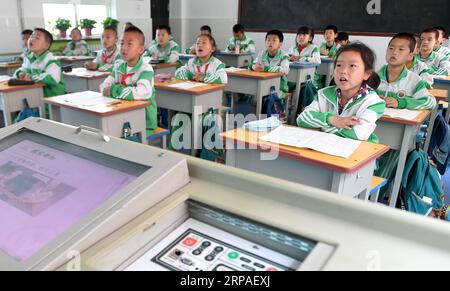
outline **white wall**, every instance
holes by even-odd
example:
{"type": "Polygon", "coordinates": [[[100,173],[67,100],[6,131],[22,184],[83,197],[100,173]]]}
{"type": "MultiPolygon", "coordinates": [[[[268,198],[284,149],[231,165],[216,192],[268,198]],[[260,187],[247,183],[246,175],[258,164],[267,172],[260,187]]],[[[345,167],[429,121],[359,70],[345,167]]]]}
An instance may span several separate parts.
{"type": "Polygon", "coordinates": [[[132,22],[136,26],[140,28],[144,32],[146,39],[146,44],[150,43],[152,36],[152,30],[151,9],[150,0],[112,0],[112,16],[120,21],[119,28],[120,34],[123,29],[123,25],[127,22],[132,22]]]}
{"type": "Polygon", "coordinates": [[[9,54],[17,52],[21,50],[21,39],[20,35],[21,31],[18,8],[16,0],[1,0],[0,19],[0,54],[9,54]]]}
{"type": "MultiPolygon", "coordinates": [[[[191,46],[194,42],[196,37],[199,33],[199,27],[205,24],[212,26],[213,34],[218,44],[219,48],[224,48],[232,34],[232,26],[237,22],[239,0],[170,0],[170,23],[173,29],[174,36],[183,49],[191,46]]],[[[351,36],[349,40],[354,41],[358,40],[363,42],[373,49],[377,56],[376,68],[380,68],[385,62],[385,52],[390,38],[382,37],[351,36]]],[[[261,50],[265,47],[264,43],[265,33],[248,33],[249,36],[255,40],[256,44],[257,50],[261,50]]],[[[295,34],[285,34],[285,39],[283,47],[286,51],[295,44],[295,34]]],[[[319,44],[325,41],[322,35],[316,35],[314,43],[319,44]]]]}

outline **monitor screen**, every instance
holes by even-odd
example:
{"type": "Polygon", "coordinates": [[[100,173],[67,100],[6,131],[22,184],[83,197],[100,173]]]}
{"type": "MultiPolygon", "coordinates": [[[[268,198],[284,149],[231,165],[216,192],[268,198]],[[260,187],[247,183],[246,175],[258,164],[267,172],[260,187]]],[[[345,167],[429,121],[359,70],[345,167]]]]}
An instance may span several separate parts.
{"type": "Polygon", "coordinates": [[[6,142],[0,140],[0,195],[0,250],[21,262],[25,261],[80,220],[91,213],[116,193],[135,179],[149,168],[109,156],[34,133],[30,132],[18,135],[6,142]]]}

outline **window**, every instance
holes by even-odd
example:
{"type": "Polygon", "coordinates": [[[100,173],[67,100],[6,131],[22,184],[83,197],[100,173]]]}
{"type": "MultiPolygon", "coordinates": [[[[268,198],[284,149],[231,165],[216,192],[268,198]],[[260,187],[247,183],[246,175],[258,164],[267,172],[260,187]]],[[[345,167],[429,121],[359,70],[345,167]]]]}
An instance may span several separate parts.
{"type": "MultiPolygon", "coordinates": [[[[64,18],[71,21],[72,27],[68,30],[68,34],[71,29],[77,26],[80,19],[91,19],[96,21],[96,27],[92,31],[93,35],[101,35],[103,30],[101,22],[109,16],[109,4],[74,4],[75,1],[67,1],[46,0],[47,3],[43,3],[43,10],[45,22],[45,28],[57,35],[58,31],[54,28],[57,18],[64,18]],[[56,3],[57,2],[68,2],[68,4],[56,3]]],[[[106,2],[104,1],[95,1],[98,2],[106,2]]]]}

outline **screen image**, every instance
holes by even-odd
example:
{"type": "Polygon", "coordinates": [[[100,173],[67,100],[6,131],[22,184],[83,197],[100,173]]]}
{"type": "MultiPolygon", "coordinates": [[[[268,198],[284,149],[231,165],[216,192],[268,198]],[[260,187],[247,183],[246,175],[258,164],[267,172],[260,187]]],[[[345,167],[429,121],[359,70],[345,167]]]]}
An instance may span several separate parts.
{"type": "Polygon", "coordinates": [[[83,218],[88,215],[117,192],[137,178],[137,177],[119,170],[33,141],[25,139],[5,149],[0,152],[0,218],[2,222],[0,228],[0,250],[21,262],[26,260],[83,218]]]}

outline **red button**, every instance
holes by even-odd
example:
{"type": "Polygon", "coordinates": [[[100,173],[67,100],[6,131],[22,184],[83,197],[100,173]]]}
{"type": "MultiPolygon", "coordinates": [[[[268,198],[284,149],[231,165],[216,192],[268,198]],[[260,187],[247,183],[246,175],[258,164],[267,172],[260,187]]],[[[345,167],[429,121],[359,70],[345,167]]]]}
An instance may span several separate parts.
{"type": "Polygon", "coordinates": [[[188,247],[191,247],[195,245],[196,243],[197,245],[197,240],[193,238],[189,237],[185,239],[182,243],[184,245],[188,247]]]}
{"type": "Polygon", "coordinates": [[[271,272],[276,271],[278,271],[278,269],[274,268],[267,268],[267,271],[271,272]]]}

